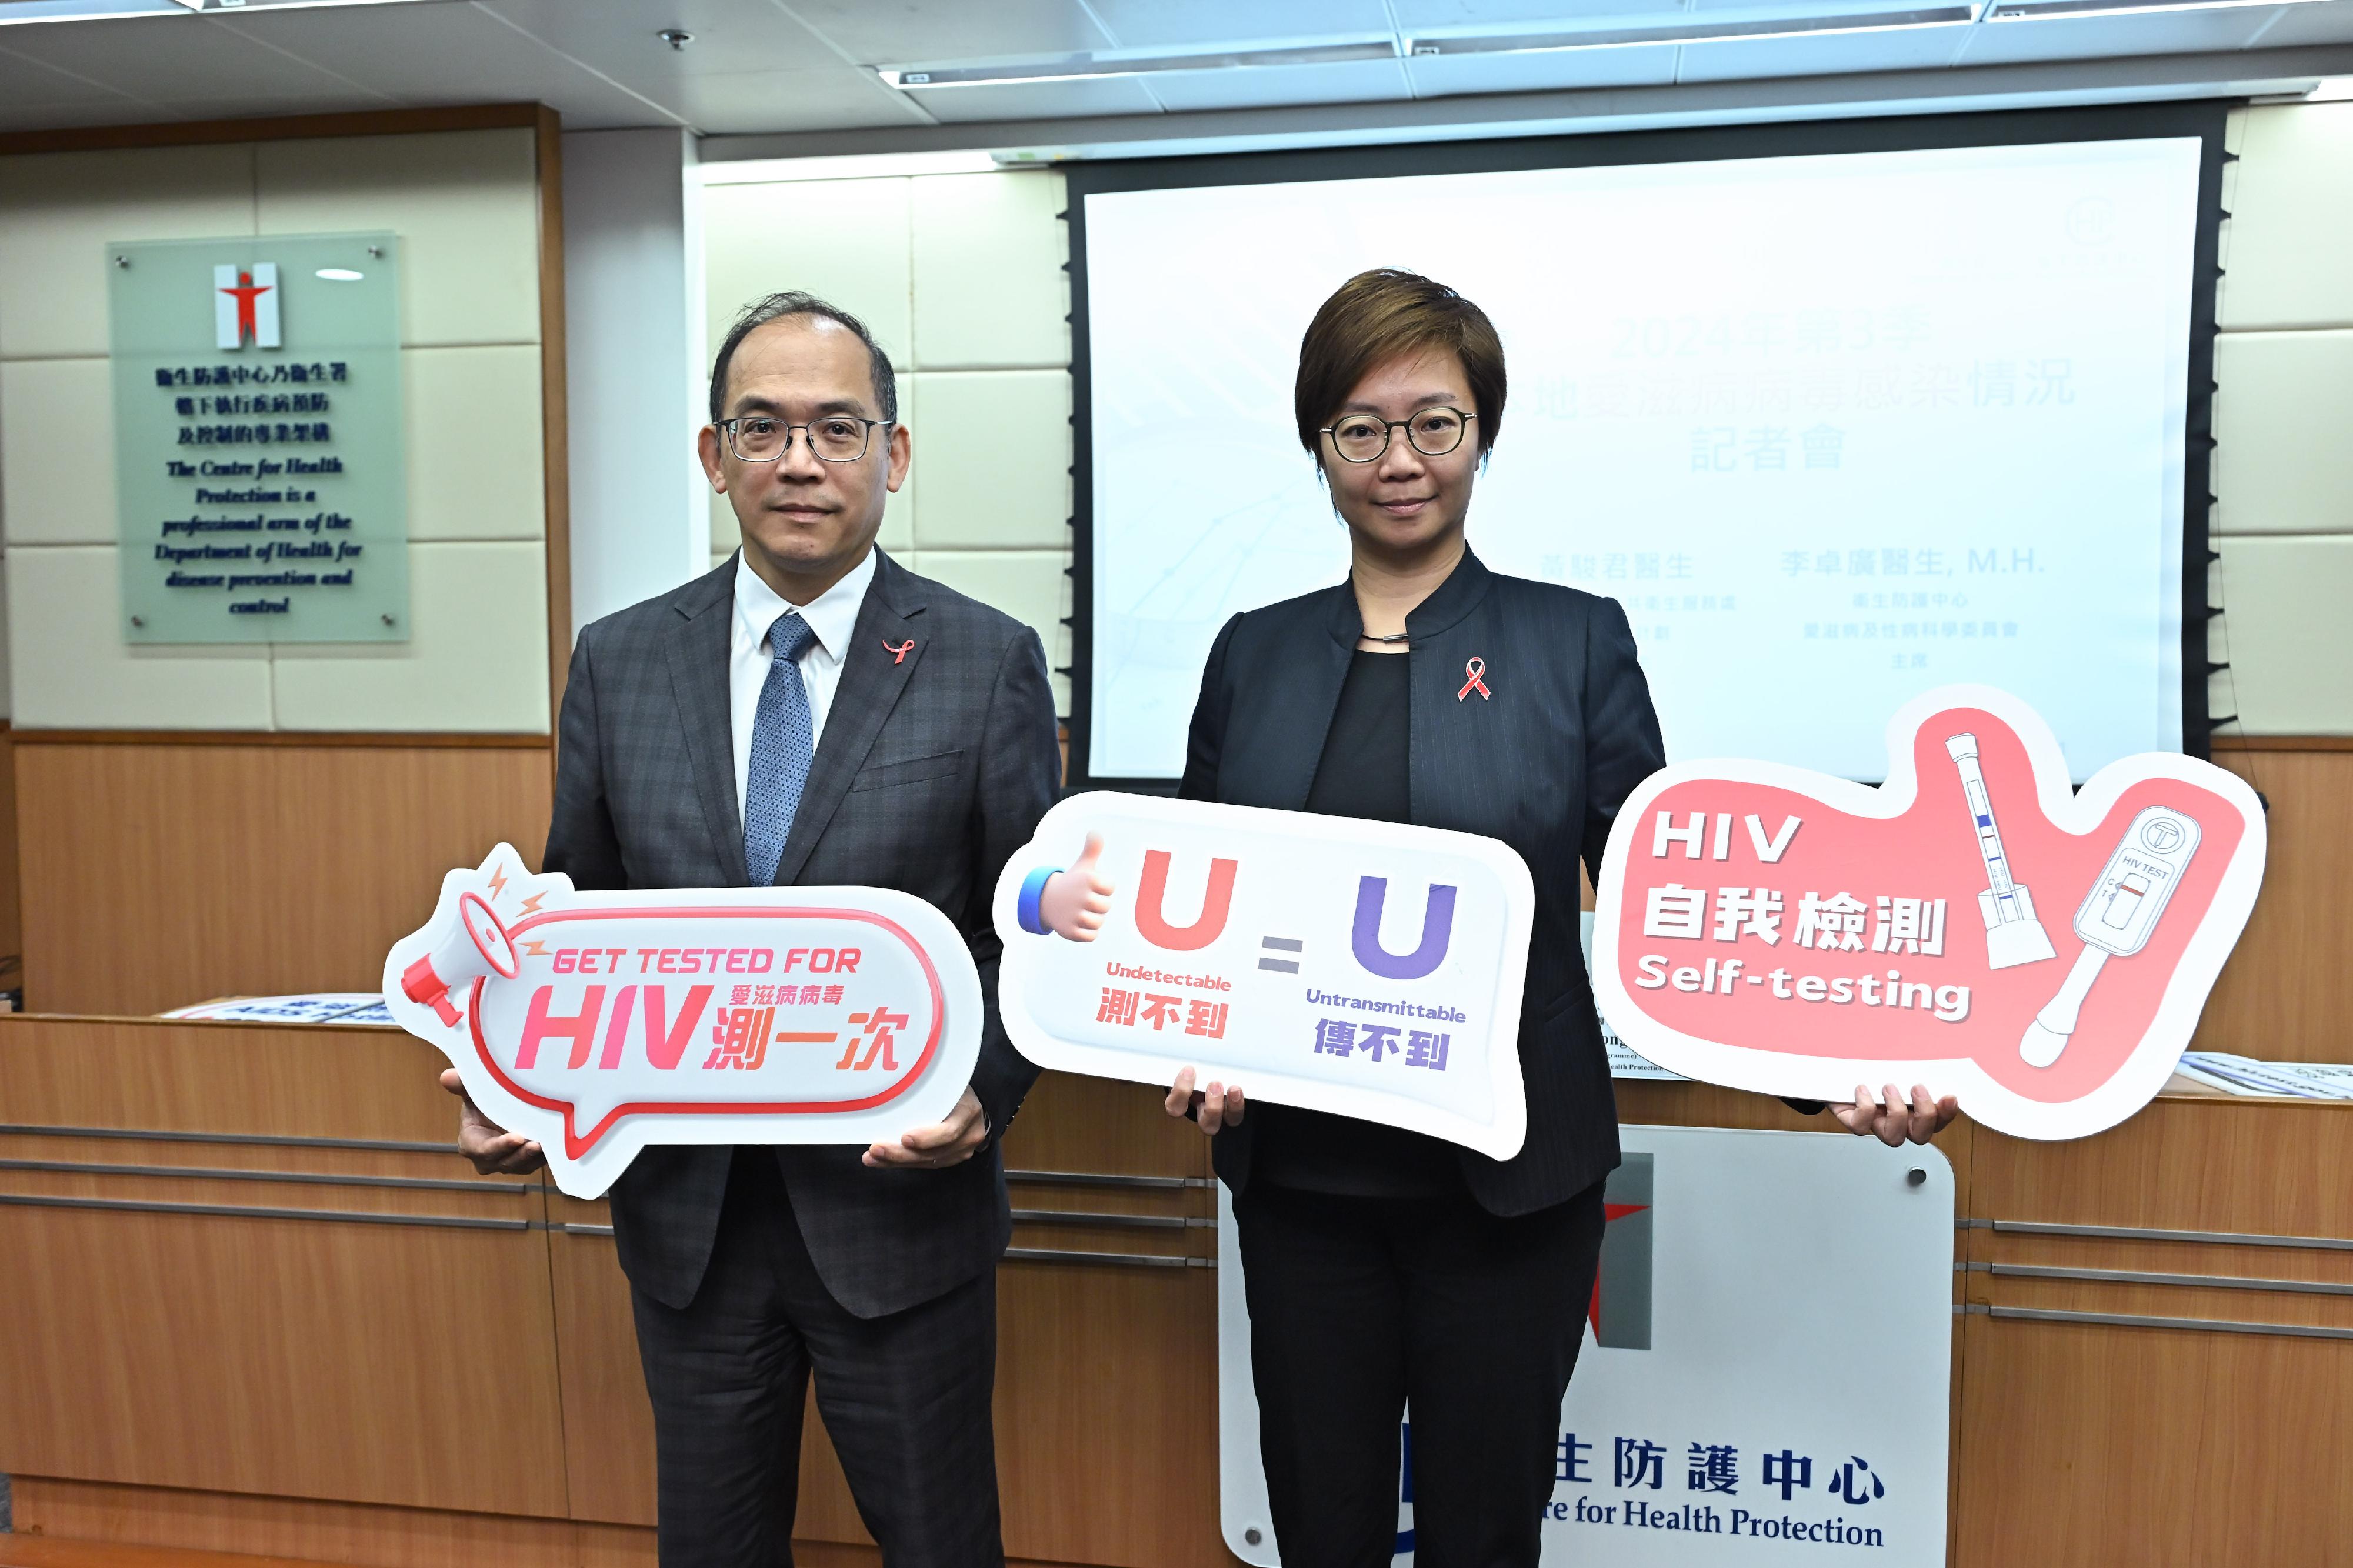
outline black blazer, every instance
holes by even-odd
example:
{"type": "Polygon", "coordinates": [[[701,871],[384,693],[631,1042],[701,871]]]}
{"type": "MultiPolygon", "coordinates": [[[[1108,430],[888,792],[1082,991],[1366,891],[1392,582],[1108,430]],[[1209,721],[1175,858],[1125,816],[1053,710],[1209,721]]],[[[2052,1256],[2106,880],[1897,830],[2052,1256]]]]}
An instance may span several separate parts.
{"type": "MultiPolygon", "coordinates": [[[[1485,1209],[1510,1216],[1567,1200],[1608,1174],[1620,1159],[1613,1091],[1579,941],[1578,857],[1596,875],[1616,812],[1636,784],[1664,763],[1661,733],[1624,611],[1613,599],[1492,573],[1467,551],[1453,574],[1409,616],[1409,805],[1412,823],[1493,837],[1514,848],[1531,870],[1536,900],[1518,1043],[1527,1100],[1527,1141],[1508,1163],[1459,1150],[1467,1184],[1485,1209]],[[1461,693],[1474,658],[1489,694],[1461,693]]],[[[1292,810],[1304,806],[1362,626],[1354,593],[1346,584],[1232,617],[1213,644],[1190,730],[1182,797],[1292,810]]],[[[1253,1125],[1248,1119],[1214,1139],[1215,1169],[1237,1193],[1248,1183],[1253,1125]]]]}
{"type": "MultiPolygon", "coordinates": [[[[776,873],[776,883],[897,888],[934,903],[965,933],[980,973],[986,1017],[973,1086],[997,1138],[1007,1130],[1038,1070],[1011,1047],[997,1011],[999,943],[990,906],[998,873],[1054,800],[1060,768],[1055,710],[1040,640],[1028,626],[880,555],[776,873]],[[883,648],[913,642],[902,659],[883,648]]],[[[729,668],[735,558],[702,578],[594,623],[578,636],[563,702],[553,818],[543,864],[584,890],[747,886],[733,773],[729,668]]],[[[870,1319],[932,1299],[990,1268],[1011,1235],[996,1138],[969,1162],[941,1171],[867,1169],[861,1145],[780,1145],[777,1152],[797,1221],[825,1287],[849,1311],[870,1319]]],[[[638,1289],[672,1308],[691,1300],[711,1257],[732,1154],[726,1146],[649,1146],[615,1184],[609,1198],[621,1265],[638,1289]]]]}

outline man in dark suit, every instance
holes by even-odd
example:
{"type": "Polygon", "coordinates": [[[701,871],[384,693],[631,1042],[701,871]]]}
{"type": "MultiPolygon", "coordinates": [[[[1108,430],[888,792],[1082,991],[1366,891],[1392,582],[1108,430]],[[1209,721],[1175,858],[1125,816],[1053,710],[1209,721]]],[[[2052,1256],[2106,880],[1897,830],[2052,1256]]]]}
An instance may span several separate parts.
{"type": "MultiPolygon", "coordinates": [[[[813,1370],[818,1407],[865,1521],[892,1568],[1001,1564],[991,1407],[996,1341],[994,1268],[1011,1231],[997,1143],[1036,1073],[1010,1047],[995,1008],[999,947],[988,910],[998,871],[1053,800],[1059,770],[1054,709],[1039,638],[1011,618],[901,568],[874,546],[887,496],[904,481],[912,452],[888,360],[857,320],[807,295],[779,294],[747,307],[718,353],[701,459],[741,522],[740,555],[702,579],[595,623],[579,634],[562,707],[554,810],[543,866],[583,889],[804,884],[889,886],[925,898],[960,925],[980,970],[987,1013],[974,1080],[948,1121],[873,1146],[649,1147],[616,1184],[609,1201],[657,1427],[660,1559],[666,1566],[789,1563],[803,1404],[813,1370]]],[[[490,1124],[467,1103],[460,1146],[484,1171],[532,1169],[538,1146],[490,1124]]]]}

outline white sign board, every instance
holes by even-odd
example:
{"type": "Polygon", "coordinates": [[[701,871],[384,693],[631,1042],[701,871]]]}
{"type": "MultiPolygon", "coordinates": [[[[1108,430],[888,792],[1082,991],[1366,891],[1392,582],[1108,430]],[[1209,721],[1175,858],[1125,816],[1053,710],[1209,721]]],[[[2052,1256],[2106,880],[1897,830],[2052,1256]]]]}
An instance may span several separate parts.
{"type": "Polygon", "coordinates": [[[1006,868],[996,891],[995,923],[1005,943],[999,984],[1001,1016],[1017,1048],[1043,1068],[1166,1086],[1185,1066],[1244,1087],[1248,1097],[1379,1121],[1455,1142],[1501,1160],[1514,1154],[1525,1138],[1525,1103],[1516,1041],[1535,897],[1526,867],[1506,845],[1475,835],[1333,816],[1092,792],[1059,802],[1006,868]],[[1102,928],[1076,940],[1054,934],[1039,913],[1047,879],[1080,862],[1091,835],[1103,840],[1095,874],[1113,890],[1102,928]]]}
{"type": "MultiPolygon", "coordinates": [[[[1543,1525],[1544,1561],[1562,1568],[1774,1568],[1863,1561],[1887,1568],[1940,1568],[1945,1562],[1953,1281],[1954,1189],[1951,1169],[1936,1149],[1824,1134],[1623,1126],[1625,1164],[1610,1178],[1600,1273],[1592,1301],[1563,1305],[1588,1317],[1584,1346],[1561,1415],[1553,1499],[1543,1525]]],[[[1228,1548],[1255,1568],[1279,1565],[1260,1453],[1241,1259],[1230,1205],[1219,1188],[1220,1527],[1228,1548]]],[[[1400,1474],[1398,1555],[1412,1552],[1410,1476],[1400,1474]]]]}
{"type": "Polygon", "coordinates": [[[796,887],[577,893],[564,876],[533,877],[502,843],[479,868],[448,872],[432,921],[392,948],[385,970],[385,1002],[404,1029],[438,1047],[463,1076],[467,1093],[494,1122],[540,1142],[559,1189],[575,1197],[598,1197],[646,1144],[867,1143],[944,1120],[969,1084],[983,1020],[979,979],[963,934],[931,904],[905,893],[872,888],[796,887]]]}
{"type": "Polygon", "coordinates": [[[1875,788],[1775,763],[1734,759],[1672,764],[1639,784],[1619,812],[1597,884],[1591,971],[1598,1005],[1631,1048],[1675,1073],[1760,1092],[1834,1101],[1852,1098],[1856,1084],[1921,1083],[1955,1095],[1972,1118],[2010,1135],[2047,1139],[2084,1137],[2125,1121],[2166,1083],[2251,912],[2263,878],[2267,831],[2261,800],[2236,774],[2177,752],[2139,753],[2107,763],[2077,792],[2052,730],[2021,700],[1988,687],[1954,686],[1926,692],[1890,720],[1885,784],[1875,788]]]}

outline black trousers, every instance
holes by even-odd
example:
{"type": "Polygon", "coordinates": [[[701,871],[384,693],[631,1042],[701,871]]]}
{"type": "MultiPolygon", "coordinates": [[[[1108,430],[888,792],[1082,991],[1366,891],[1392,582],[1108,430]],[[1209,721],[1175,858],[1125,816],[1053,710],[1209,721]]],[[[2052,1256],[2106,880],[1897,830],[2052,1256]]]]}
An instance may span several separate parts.
{"type": "Polygon", "coordinates": [[[1401,1414],[1411,1401],[1415,1560],[1419,1568],[1534,1568],[1540,1553],[1539,1514],[1555,1487],[1560,1408],[1578,1352],[1605,1223],[1599,1183],[1560,1205],[1511,1219],[1490,1215],[1468,1196],[1424,1201],[1329,1195],[1252,1183],[1235,1201],[1273,1530],[1284,1568],[1387,1568],[1392,1557],[1399,1500],[1401,1414]]]}
{"type": "Polygon", "coordinates": [[[659,1560],[664,1568],[782,1568],[790,1564],[804,1406],[813,1372],[818,1406],[862,1518],[890,1568],[1001,1568],[1003,1560],[991,1411],[997,1342],[994,1270],[929,1301],[875,1321],[854,1317],[827,1292],[806,1249],[773,1153],[747,1147],[735,1153],[710,1269],[690,1306],[676,1310],[632,1290],[638,1344],[656,1424],[659,1560]]]}

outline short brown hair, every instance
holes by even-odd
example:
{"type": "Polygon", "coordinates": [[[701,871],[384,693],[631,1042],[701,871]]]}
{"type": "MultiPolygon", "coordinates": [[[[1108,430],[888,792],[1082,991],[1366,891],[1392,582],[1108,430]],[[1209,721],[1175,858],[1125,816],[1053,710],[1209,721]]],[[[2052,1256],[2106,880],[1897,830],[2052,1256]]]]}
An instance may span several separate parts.
{"type": "Polygon", "coordinates": [[[1321,305],[1303,338],[1294,394],[1294,411],[1303,447],[1320,457],[1320,433],[1356,385],[1378,364],[1400,356],[1446,350],[1460,359],[1476,407],[1474,438],[1481,457],[1491,448],[1499,431],[1505,402],[1506,379],[1504,352],[1493,322],[1481,309],[1449,288],[1422,276],[1393,268],[1361,272],[1345,282],[1321,305]]]}

